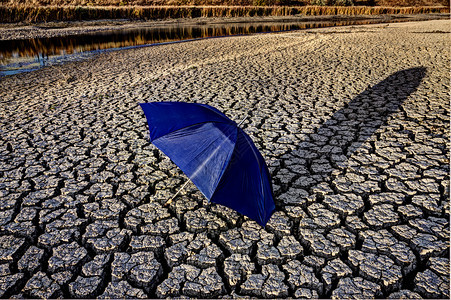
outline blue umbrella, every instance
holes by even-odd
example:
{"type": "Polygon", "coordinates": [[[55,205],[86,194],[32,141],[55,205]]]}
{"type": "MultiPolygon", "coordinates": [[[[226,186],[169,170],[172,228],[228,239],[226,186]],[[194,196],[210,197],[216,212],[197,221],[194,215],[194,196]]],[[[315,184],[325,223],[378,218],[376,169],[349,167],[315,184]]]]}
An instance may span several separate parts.
{"type": "Polygon", "coordinates": [[[229,207],[258,222],[261,226],[265,226],[275,208],[272,193],[271,179],[267,167],[263,158],[249,136],[235,123],[218,110],[208,105],[191,103],[175,102],[154,102],[140,104],[146,116],[150,133],[150,141],[169,157],[190,179],[206,197],[209,201],[229,207]]]}

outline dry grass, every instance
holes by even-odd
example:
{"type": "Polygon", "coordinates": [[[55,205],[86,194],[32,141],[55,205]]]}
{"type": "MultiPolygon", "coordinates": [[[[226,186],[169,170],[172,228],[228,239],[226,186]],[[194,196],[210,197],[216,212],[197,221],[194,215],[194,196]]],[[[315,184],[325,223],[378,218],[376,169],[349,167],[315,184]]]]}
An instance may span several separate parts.
{"type": "Polygon", "coordinates": [[[294,6],[313,5],[321,3],[325,5],[338,5],[345,2],[360,6],[364,5],[368,6],[399,7],[426,6],[449,6],[449,0],[345,0],[256,0],[0,0],[0,4],[11,6],[23,5],[32,6],[168,6],[257,6],[294,6]]]}
{"type": "MultiPolygon", "coordinates": [[[[63,6],[168,6],[166,5],[173,6],[250,6],[254,4],[255,0],[0,0],[0,3],[13,6],[20,5],[43,6],[52,6],[56,5],[63,6]]],[[[277,1],[281,4],[290,5],[297,5],[308,4],[310,0],[285,0],[283,1],[277,1]]],[[[274,0],[270,0],[267,2],[277,2],[274,0]]]]}
{"type": "Polygon", "coordinates": [[[73,21],[78,20],[117,19],[148,20],[174,18],[219,17],[285,16],[300,15],[316,16],[323,15],[365,15],[398,14],[441,13],[449,13],[449,7],[380,7],[358,6],[275,6],[270,7],[254,6],[205,6],[201,7],[197,6],[40,6],[18,5],[12,6],[0,5],[0,22],[6,23],[21,22],[73,21]]]}
{"type": "Polygon", "coordinates": [[[450,4],[449,0],[375,0],[374,2],[376,6],[398,6],[402,7],[413,6],[450,6],[450,4]]]}

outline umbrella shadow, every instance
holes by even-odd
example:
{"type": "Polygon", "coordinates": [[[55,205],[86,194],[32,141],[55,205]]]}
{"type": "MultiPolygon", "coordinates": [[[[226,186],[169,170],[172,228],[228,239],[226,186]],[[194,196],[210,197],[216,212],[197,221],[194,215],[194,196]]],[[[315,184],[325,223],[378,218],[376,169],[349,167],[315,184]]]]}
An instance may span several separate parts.
{"type": "MultiPolygon", "coordinates": [[[[368,88],[339,110],[304,141],[300,143],[298,149],[294,150],[292,154],[306,161],[308,172],[307,176],[319,175],[325,180],[331,176],[335,165],[345,165],[354,152],[358,150],[379,128],[387,123],[387,119],[394,113],[398,111],[405,100],[416,91],[426,74],[426,67],[417,67],[395,72],[377,84],[368,88]],[[312,165],[312,161],[318,161],[329,162],[330,166],[319,170],[312,165]]],[[[289,190],[291,184],[285,185],[281,184],[281,194],[289,190]]],[[[285,161],[281,161],[283,166],[287,165],[285,161]]]]}

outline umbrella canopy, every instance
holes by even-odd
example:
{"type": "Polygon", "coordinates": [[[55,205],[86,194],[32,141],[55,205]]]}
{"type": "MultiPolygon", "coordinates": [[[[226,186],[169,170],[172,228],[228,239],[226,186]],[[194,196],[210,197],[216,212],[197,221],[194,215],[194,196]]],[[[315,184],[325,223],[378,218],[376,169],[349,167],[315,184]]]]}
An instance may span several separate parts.
{"type": "Polygon", "coordinates": [[[154,102],[140,104],[146,116],[150,133],[150,141],[170,158],[190,179],[206,197],[209,201],[227,206],[258,222],[261,226],[265,226],[275,208],[272,193],[271,179],[267,167],[263,158],[249,136],[231,120],[218,110],[208,105],[191,103],[175,102],[154,102]]]}

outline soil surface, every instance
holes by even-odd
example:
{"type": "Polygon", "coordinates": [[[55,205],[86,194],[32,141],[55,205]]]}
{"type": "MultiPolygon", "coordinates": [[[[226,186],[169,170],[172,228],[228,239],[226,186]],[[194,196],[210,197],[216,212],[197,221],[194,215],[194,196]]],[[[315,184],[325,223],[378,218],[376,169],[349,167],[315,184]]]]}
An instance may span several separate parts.
{"type": "Polygon", "coordinates": [[[276,298],[292,297],[327,298],[449,298],[449,210],[450,20],[444,20],[306,30],[294,32],[218,38],[126,50],[101,54],[91,59],[0,78],[0,297],[67,298],[243,297],[276,298]],[[150,143],[146,120],[138,102],[177,101],[204,103],[216,107],[235,121],[249,116],[242,125],[266,159],[273,181],[276,211],[265,228],[226,207],[208,203],[192,183],[167,207],[162,206],[187,179],[163,153],[150,143]]]}

